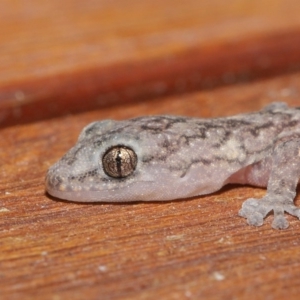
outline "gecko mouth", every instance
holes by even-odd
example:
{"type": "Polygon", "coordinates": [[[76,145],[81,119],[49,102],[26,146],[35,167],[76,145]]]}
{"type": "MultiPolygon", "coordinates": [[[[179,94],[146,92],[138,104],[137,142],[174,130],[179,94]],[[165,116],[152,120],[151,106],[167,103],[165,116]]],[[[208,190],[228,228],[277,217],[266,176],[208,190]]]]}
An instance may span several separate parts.
{"type": "Polygon", "coordinates": [[[79,202],[125,202],[142,200],[146,194],[151,200],[151,196],[156,189],[152,185],[156,182],[151,180],[125,183],[124,181],[122,186],[119,186],[120,182],[111,183],[110,187],[101,186],[101,184],[96,185],[89,182],[78,184],[78,181],[71,183],[68,177],[61,176],[49,170],[45,180],[46,190],[50,195],[61,199],[79,202]],[[143,188],[139,189],[142,184],[143,188]]]}
{"type": "MultiPolygon", "coordinates": [[[[117,186],[107,187],[99,189],[99,187],[87,187],[89,186],[84,187],[76,185],[72,186],[72,184],[66,185],[68,184],[63,183],[63,182],[59,176],[55,176],[55,178],[52,178],[46,177],[46,189],[47,191],[52,190],[50,191],[67,192],[79,192],[84,191],[89,192],[89,191],[93,192],[112,191],[124,190],[126,188],[130,188],[130,186],[135,183],[130,183],[126,185],[122,186],[117,186]]],[[[152,184],[156,182],[154,181],[147,180],[142,180],[137,182],[137,183],[142,184],[152,184]]]]}

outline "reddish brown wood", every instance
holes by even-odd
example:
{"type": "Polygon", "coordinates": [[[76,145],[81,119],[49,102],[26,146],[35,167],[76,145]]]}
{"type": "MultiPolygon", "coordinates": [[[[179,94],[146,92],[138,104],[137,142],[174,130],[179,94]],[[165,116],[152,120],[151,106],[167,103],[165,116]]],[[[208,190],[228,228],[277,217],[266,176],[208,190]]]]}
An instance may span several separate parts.
{"type": "Polygon", "coordinates": [[[175,55],[170,59],[166,56],[148,61],[127,63],[104,68],[85,69],[72,74],[58,74],[42,79],[26,82],[14,83],[10,86],[2,88],[0,106],[1,111],[3,115],[2,126],[12,125],[16,123],[25,123],[70,113],[76,113],[106,106],[125,104],[130,101],[139,101],[174,94],[186,93],[195,90],[208,89],[223,85],[261,79],[280,74],[294,72],[300,69],[300,31],[277,34],[272,36],[249,39],[231,43],[203,47],[189,50],[175,55]]]}
{"type": "Polygon", "coordinates": [[[0,66],[0,126],[6,126],[30,122],[47,118],[120,104],[205,89],[299,71],[300,67],[300,22],[294,11],[300,8],[300,4],[293,2],[293,6],[289,6],[291,1],[274,1],[274,6],[271,11],[267,0],[259,4],[251,4],[251,11],[246,11],[250,1],[240,5],[238,0],[229,5],[219,1],[202,1],[190,0],[183,5],[170,0],[154,5],[146,2],[141,6],[137,0],[126,2],[126,7],[134,7],[137,15],[127,12],[122,1],[113,2],[115,4],[87,1],[83,3],[79,1],[53,2],[49,6],[39,1],[34,0],[34,4],[29,7],[7,1],[0,8],[0,66]],[[48,9],[58,16],[59,22],[49,16],[48,9]],[[164,13],[171,8],[175,16],[164,13]],[[247,17],[239,17],[247,12],[247,17]],[[74,24],[69,18],[75,18],[74,24]],[[148,15],[147,23],[144,15],[148,15]],[[12,14],[9,18],[9,8],[12,14]]]}
{"type": "Polygon", "coordinates": [[[107,118],[126,118],[144,114],[172,113],[206,117],[225,115],[257,109],[278,97],[292,105],[299,105],[300,74],[256,83],[229,87],[177,97],[165,98],[156,105],[151,101],[125,106],[116,107],[29,125],[16,126],[1,130],[0,152],[1,162],[0,200],[0,287],[2,299],[51,299],[56,298],[71,299],[151,299],[155,298],[166,299],[234,299],[251,299],[254,293],[261,299],[298,298],[299,286],[300,222],[289,216],[291,226],[288,230],[276,231],[271,228],[272,216],[268,217],[265,225],[259,228],[250,227],[237,214],[241,204],[248,197],[261,197],[266,191],[248,187],[228,187],[213,195],[186,200],[161,203],[103,204],[87,204],[59,201],[44,194],[44,176],[47,168],[74,144],[82,127],[93,120],[107,118]]]}
{"type": "MultiPolygon", "coordinates": [[[[261,197],[266,191],[249,187],[228,187],[212,195],[164,203],[100,204],[71,203],[54,199],[45,194],[44,179],[47,169],[74,144],[82,127],[94,120],[107,118],[122,119],[148,114],[174,114],[207,117],[215,117],[256,110],[273,101],[284,101],[294,106],[300,106],[299,38],[300,30],[300,2],[292,0],[256,1],[197,1],[157,1],[120,0],[110,1],[47,1],[33,0],[29,2],[4,0],[0,4],[0,121],[2,126],[15,125],[1,129],[0,152],[0,299],[248,299],[298,299],[300,290],[299,268],[300,246],[300,221],[288,216],[291,226],[288,230],[278,231],[271,229],[272,216],[268,217],[265,225],[259,228],[250,227],[237,214],[242,202],[249,197],[261,197]],[[45,120],[54,116],[61,116],[55,119],[45,120]]],[[[299,207],[299,195],[296,202],[299,207]]]]}

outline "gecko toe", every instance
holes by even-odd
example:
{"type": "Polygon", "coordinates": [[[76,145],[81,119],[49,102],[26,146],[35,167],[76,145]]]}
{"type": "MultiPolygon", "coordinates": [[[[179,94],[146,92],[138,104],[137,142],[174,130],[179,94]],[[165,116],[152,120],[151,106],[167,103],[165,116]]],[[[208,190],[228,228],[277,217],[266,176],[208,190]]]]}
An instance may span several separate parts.
{"type": "Polygon", "coordinates": [[[250,225],[255,226],[259,226],[263,225],[263,220],[264,218],[262,214],[258,212],[253,213],[251,216],[250,215],[247,219],[247,223],[250,225]]]}
{"type": "Polygon", "coordinates": [[[242,205],[242,207],[240,211],[239,210],[239,215],[247,219],[247,223],[250,225],[255,226],[259,226],[263,225],[264,219],[266,216],[272,209],[267,201],[262,201],[254,198],[250,198],[245,201],[242,205]]]}
{"type": "Polygon", "coordinates": [[[263,218],[269,213],[271,209],[268,204],[263,201],[253,198],[250,198],[243,202],[242,207],[239,213],[239,215],[244,217],[248,217],[256,213],[256,212],[262,215],[264,217],[263,218]]]}
{"type": "Polygon", "coordinates": [[[258,199],[250,198],[243,202],[242,207],[239,212],[239,216],[247,218],[253,214],[256,210],[259,204],[257,200],[258,199]]]}
{"type": "Polygon", "coordinates": [[[291,215],[297,217],[299,220],[300,218],[300,209],[294,205],[289,205],[289,206],[285,208],[285,211],[291,215]]]}
{"type": "Polygon", "coordinates": [[[259,202],[258,199],[252,198],[250,198],[245,201],[244,202],[242,205],[243,209],[245,207],[250,208],[250,207],[254,209],[259,206],[259,202]]]}
{"type": "Polygon", "coordinates": [[[289,223],[283,215],[278,215],[280,216],[275,216],[275,217],[272,223],[272,228],[277,229],[287,229],[289,227],[289,223]]]}
{"type": "Polygon", "coordinates": [[[249,199],[247,199],[242,205],[242,207],[239,212],[239,216],[246,218],[249,225],[256,226],[261,226],[263,223],[263,215],[258,211],[259,209],[259,204],[257,200],[258,199],[251,198],[249,199]]]}
{"type": "Polygon", "coordinates": [[[296,207],[295,205],[282,200],[282,198],[277,198],[272,195],[267,195],[261,199],[257,199],[251,198],[245,201],[242,206],[241,210],[239,211],[239,215],[247,219],[248,225],[258,226],[262,225],[265,217],[272,211],[274,212],[274,219],[271,226],[275,229],[285,229],[289,227],[289,223],[286,219],[284,213],[286,212],[294,216],[298,217],[300,220],[300,208],[296,207]]]}

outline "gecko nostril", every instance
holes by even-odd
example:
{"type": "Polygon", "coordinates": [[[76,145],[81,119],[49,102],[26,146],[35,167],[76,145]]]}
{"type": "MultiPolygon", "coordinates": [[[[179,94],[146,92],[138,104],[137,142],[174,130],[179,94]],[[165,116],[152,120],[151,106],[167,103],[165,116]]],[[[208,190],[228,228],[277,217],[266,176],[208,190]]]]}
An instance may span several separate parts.
{"type": "Polygon", "coordinates": [[[64,185],[62,176],[61,176],[57,174],[51,170],[49,170],[46,176],[46,183],[47,189],[61,190],[63,185],[64,185]]]}

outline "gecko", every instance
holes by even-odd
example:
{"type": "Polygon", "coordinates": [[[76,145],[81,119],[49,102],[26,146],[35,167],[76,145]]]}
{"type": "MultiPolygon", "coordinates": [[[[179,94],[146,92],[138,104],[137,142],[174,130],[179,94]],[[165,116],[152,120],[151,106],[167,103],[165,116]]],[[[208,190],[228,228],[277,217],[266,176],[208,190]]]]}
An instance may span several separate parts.
{"type": "Polygon", "coordinates": [[[241,114],[229,117],[211,118],[194,118],[168,115],[146,116],[121,121],[107,120],[93,122],[85,127],[80,134],[77,143],[57,162],[48,171],[46,177],[46,190],[52,196],[66,200],[85,202],[163,201],[209,194],[217,191],[227,184],[244,184],[268,188],[266,194],[260,199],[251,198],[244,201],[238,215],[246,218],[249,225],[261,226],[267,214],[274,213],[272,225],[273,229],[286,229],[289,225],[284,212],[300,218],[300,209],[293,204],[300,175],[300,107],[293,108],[282,102],[274,102],[257,112],[241,114]]]}

